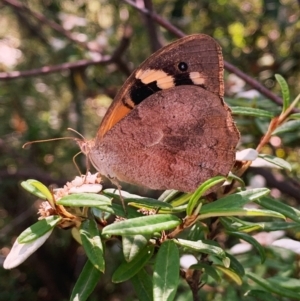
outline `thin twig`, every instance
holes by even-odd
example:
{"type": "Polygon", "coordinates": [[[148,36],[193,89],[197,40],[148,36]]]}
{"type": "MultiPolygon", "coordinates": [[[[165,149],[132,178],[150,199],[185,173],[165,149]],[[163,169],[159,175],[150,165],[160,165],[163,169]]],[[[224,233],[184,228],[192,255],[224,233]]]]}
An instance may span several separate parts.
{"type": "Polygon", "coordinates": [[[51,73],[58,72],[70,69],[74,69],[91,65],[100,64],[108,64],[112,62],[112,60],[111,56],[105,56],[103,57],[98,59],[88,60],[80,60],[76,62],[69,63],[65,63],[51,66],[45,66],[41,68],[33,69],[32,70],[20,71],[4,72],[0,73],[0,80],[9,80],[18,78],[22,78],[40,75],[50,74],[51,73]]]}
{"type": "Polygon", "coordinates": [[[76,38],[74,37],[70,31],[66,30],[60,25],[44,16],[43,14],[33,11],[29,8],[23,4],[16,0],[1,0],[2,2],[7,4],[14,8],[15,9],[23,11],[31,15],[36,19],[42,24],[46,24],[47,25],[67,38],[71,41],[90,51],[97,52],[100,50],[96,47],[95,49],[95,43],[91,44],[84,42],[80,41],[76,38]]]}
{"type": "MultiPolygon", "coordinates": [[[[152,19],[150,16],[142,14],[143,17],[145,21],[145,27],[148,32],[148,35],[150,42],[152,52],[154,52],[161,48],[162,46],[159,39],[157,29],[157,25],[152,19]]],[[[140,2],[142,2],[144,3],[144,7],[150,11],[153,11],[153,7],[152,0],[144,0],[140,2]]]]}
{"type": "Polygon", "coordinates": [[[152,10],[151,13],[148,9],[140,7],[134,2],[130,0],[121,0],[124,2],[128,4],[136,9],[140,12],[149,16],[160,25],[165,28],[170,32],[172,32],[175,36],[180,37],[184,37],[185,35],[185,33],[180,30],[169,22],[154,12],[152,10]]]}
{"type": "Polygon", "coordinates": [[[44,75],[56,72],[59,72],[67,70],[90,66],[90,65],[103,64],[101,65],[114,63],[122,67],[122,71],[129,76],[130,71],[125,63],[121,59],[123,54],[130,45],[130,39],[132,31],[125,27],[124,29],[124,33],[119,45],[111,56],[107,55],[103,56],[98,59],[84,60],[80,60],[75,62],[58,64],[58,65],[49,66],[45,66],[41,68],[31,69],[33,70],[20,71],[4,72],[0,73],[0,80],[9,80],[34,76],[40,75],[44,75]]]}

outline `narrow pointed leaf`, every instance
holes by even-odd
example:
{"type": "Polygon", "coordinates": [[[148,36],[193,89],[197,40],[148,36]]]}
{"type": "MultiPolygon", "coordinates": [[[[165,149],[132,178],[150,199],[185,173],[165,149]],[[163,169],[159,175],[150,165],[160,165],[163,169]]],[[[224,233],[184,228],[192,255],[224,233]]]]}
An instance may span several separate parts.
{"type": "Polygon", "coordinates": [[[187,204],[179,206],[175,207],[172,207],[172,209],[160,209],[159,212],[161,214],[168,214],[173,213],[173,214],[177,213],[186,212],[187,204]]]}
{"type": "Polygon", "coordinates": [[[87,299],[93,291],[97,284],[101,276],[101,272],[97,269],[96,269],[92,263],[88,260],[85,265],[73,289],[70,299],[70,301],[83,301],[87,300],[87,299]]]}
{"type": "Polygon", "coordinates": [[[152,289],[153,285],[152,278],[145,270],[144,268],[131,278],[131,281],[133,285],[139,301],[153,301],[153,294],[152,289]]]}
{"type": "Polygon", "coordinates": [[[148,262],[152,256],[153,255],[154,247],[152,246],[148,246],[143,249],[140,252],[132,261],[128,262],[123,262],[117,269],[114,273],[112,277],[112,281],[115,283],[123,282],[131,278],[139,272],[148,262]]]}
{"type": "Polygon", "coordinates": [[[236,284],[241,285],[242,285],[243,282],[241,277],[234,271],[232,269],[226,268],[223,266],[219,265],[215,265],[216,268],[225,274],[233,280],[236,284]]]}
{"type": "Polygon", "coordinates": [[[203,205],[201,210],[201,214],[208,213],[215,211],[217,209],[228,209],[229,212],[232,208],[233,209],[241,208],[246,204],[262,197],[268,194],[269,194],[270,190],[266,188],[258,188],[256,189],[251,189],[233,194],[222,198],[214,202],[207,204],[203,205]]]}
{"type": "Polygon", "coordinates": [[[279,74],[275,74],[275,77],[281,88],[281,91],[283,99],[283,107],[282,112],[285,112],[289,106],[290,102],[290,97],[289,88],[287,83],[283,77],[279,74]]]}
{"type": "Polygon", "coordinates": [[[140,251],[142,249],[146,246],[150,238],[150,235],[133,235],[131,236],[125,236],[122,238],[123,254],[126,261],[129,262],[133,260],[137,255],[140,251]]]}
{"type": "Polygon", "coordinates": [[[300,113],[293,113],[295,114],[291,114],[289,117],[289,119],[300,119],[300,113]]]}
{"type": "Polygon", "coordinates": [[[286,289],[289,289],[300,294],[300,280],[297,276],[297,278],[293,278],[288,276],[279,275],[275,275],[272,277],[268,278],[268,281],[272,283],[274,284],[272,285],[279,285],[286,289]]]}
{"type": "Polygon", "coordinates": [[[265,251],[263,247],[261,245],[256,239],[249,235],[245,233],[237,232],[228,232],[228,234],[232,235],[247,242],[253,246],[255,248],[256,248],[260,255],[261,261],[262,264],[265,261],[266,257],[265,251]]]}
{"type": "Polygon", "coordinates": [[[247,116],[260,117],[273,118],[274,116],[274,114],[269,111],[264,110],[260,109],[252,108],[248,107],[232,106],[231,108],[233,116],[234,115],[242,115],[247,116]]]}
{"type": "Polygon", "coordinates": [[[208,254],[214,255],[222,259],[226,258],[226,254],[224,250],[221,248],[217,246],[211,244],[205,243],[200,240],[196,241],[192,241],[178,238],[179,239],[174,240],[175,243],[190,250],[203,253],[208,254]]]}
{"type": "Polygon", "coordinates": [[[291,165],[286,161],[280,158],[273,156],[265,154],[259,154],[259,157],[273,164],[278,166],[279,167],[287,170],[290,171],[292,170],[291,165]]]}
{"type": "Polygon", "coordinates": [[[267,279],[264,279],[255,274],[251,272],[247,272],[246,274],[248,277],[249,278],[261,286],[266,290],[273,293],[277,294],[281,296],[294,299],[299,300],[299,292],[295,292],[282,286],[278,283],[275,286],[273,282],[272,282],[267,279]]]}
{"type": "Polygon", "coordinates": [[[176,195],[180,194],[180,192],[176,190],[170,189],[172,190],[166,190],[162,193],[158,199],[159,200],[165,202],[169,202],[174,199],[176,195]]]}
{"type": "Polygon", "coordinates": [[[220,183],[220,182],[224,182],[226,179],[225,177],[221,176],[217,176],[206,181],[202,184],[200,186],[194,193],[191,197],[188,204],[187,209],[187,215],[192,215],[195,208],[198,204],[199,200],[205,193],[207,191],[214,186],[220,183]]]}
{"type": "Polygon", "coordinates": [[[104,272],[105,268],[105,264],[103,254],[103,248],[101,238],[99,234],[99,233],[96,222],[93,220],[89,220],[89,219],[84,221],[81,225],[80,230],[81,240],[86,253],[89,260],[94,266],[97,269],[102,272],[104,272]]]}
{"type": "Polygon", "coordinates": [[[120,195],[121,194],[123,199],[126,200],[128,198],[135,199],[140,198],[144,198],[141,196],[129,193],[126,191],[115,189],[109,188],[111,189],[105,189],[103,192],[103,194],[111,198],[111,197],[116,199],[121,200],[120,195]]]}
{"type": "Polygon", "coordinates": [[[200,215],[197,219],[198,220],[202,220],[210,217],[233,216],[256,216],[273,217],[285,219],[285,216],[275,211],[262,209],[246,208],[242,209],[236,208],[238,209],[232,208],[234,209],[227,209],[221,208],[223,209],[216,209],[213,211],[206,213],[206,212],[200,215]]]}
{"type": "Polygon", "coordinates": [[[290,132],[297,130],[299,130],[300,126],[300,120],[290,120],[292,121],[288,121],[280,126],[272,132],[272,135],[277,135],[290,132]]]}
{"type": "Polygon", "coordinates": [[[294,228],[299,227],[299,224],[292,222],[287,223],[286,221],[266,222],[253,223],[253,222],[244,221],[235,217],[221,217],[220,219],[224,227],[229,231],[236,231],[248,233],[254,231],[264,230],[265,231],[270,231],[285,230],[294,228]]]}
{"type": "Polygon", "coordinates": [[[168,203],[160,201],[155,199],[149,198],[141,198],[137,199],[127,198],[126,201],[130,205],[140,208],[154,208],[152,209],[161,208],[172,208],[172,205],[168,203]]]}
{"type": "Polygon", "coordinates": [[[182,195],[181,195],[173,200],[171,201],[171,205],[176,208],[177,207],[184,205],[188,202],[192,194],[190,193],[186,193],[182,195]]]}
{"type": "Polygon", "coordinates": [[[246,296],[254,297],[256,299],[254,300],[265,301],[278,301],[278,299],[273,296],[272,295],[270,292],[268,292],[260,290],[251,290],[246,293],[246,296]]]}
{"type": "Polygon", "coordinates": [[[105,227],[101,233],[111,235],[125,235],[146,234],[151,234],[158,231],[166,230],[171,229],[177,226],[181,223],[181,220],[177,217],[173,215],[169,214],[161,214],[157,215],[144,216],[135,218],[115,223],[105,227]]]}
{"type": "Polygon", "coordinates": [[[18,238],[18,243],[23,244],[29,243],[41,237],[51,230],[61,221],[61,217],[59,216],[50,216],[39,221],[28,228],[21,233],[18,238]]]}
{"type": "Polygon", "coordinates": [[[226,253],[227,258],[230,260],[230,266],[229,264],[230,269],[234,271],[235,273],[241,277],[243,277],[245,274],[245,270],[243,266],[236,258],[236,257],[231,254],[227,252],[226,253]]]}
{"type": "Polygon", "coordinates": [[[155,263],[154,267],[153,278],[153,301],[159,301],[163,300],[166,301],[170,301],[174,299],[177,289],[179,282],[179,267],[180,269],[179,260],[179,252],[177,247],[175,243],[171,240],[166,240],[161,246],[158,252],[155,263]]]}
{"type": "Polygon", "coordinates": [[[254,201],[261,206],[270,210],[280,213],[286,217],[298,223],[300,223],[300,211],[295,208],[294,208],[274,199],[270,197],[263,197],[254,201]]]}
{"type": "Polygon", "coordinates": [[[96,194],[92,193],[80,193],[76,194],[71,194],[63,197],[57,201],[57,204],[66,206],[75,207],[96,207],[107,206],[111,205],[111,199],[103,195],[96,194]]]}

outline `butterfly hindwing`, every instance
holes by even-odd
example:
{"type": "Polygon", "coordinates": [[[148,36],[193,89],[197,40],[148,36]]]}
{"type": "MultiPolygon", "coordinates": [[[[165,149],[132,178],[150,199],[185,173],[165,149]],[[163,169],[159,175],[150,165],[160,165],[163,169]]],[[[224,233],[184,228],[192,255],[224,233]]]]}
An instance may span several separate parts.
{"type": "Polygon", "coordinates": [[[95,167],[104,175],[118,180],[148,187],[154,189],[174,189],[189,192],[195,190],[199,184],[213,176],[220,175],[227,175],[235,161],[235,148],[239,139],[239,135],[227,106],[220,97],[200,87],[184,85],[160,91],[150,96],[137,106],[108,132],[91,153],[90,157],[95,167]]]}

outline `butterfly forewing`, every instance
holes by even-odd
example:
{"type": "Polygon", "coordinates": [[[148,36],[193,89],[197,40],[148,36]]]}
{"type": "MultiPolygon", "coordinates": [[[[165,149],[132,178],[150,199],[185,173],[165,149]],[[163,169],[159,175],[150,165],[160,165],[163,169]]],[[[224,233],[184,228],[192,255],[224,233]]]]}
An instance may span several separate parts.
{"type": "Polygon", "coordinates": [[[195,34],[180,39],[164,47],[153,54],[137,68],[125,82],[105,115],[97,133],[97,138],[100,139],[118,122],[123,118],[137,105],[138,105],[148,97],[159,91],[171,88],[181,85],[197,85],[223,98],[224,89],[223,78],[223,60],[220,47],[213,38],[202,34],[195,34]]]}

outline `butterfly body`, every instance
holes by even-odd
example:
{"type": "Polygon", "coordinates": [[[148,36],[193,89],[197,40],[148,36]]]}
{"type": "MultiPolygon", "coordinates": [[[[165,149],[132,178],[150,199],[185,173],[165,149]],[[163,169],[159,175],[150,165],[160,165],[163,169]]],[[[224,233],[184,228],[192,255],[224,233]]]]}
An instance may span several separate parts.
{"type": "Polygon", "coordinates": [[[239,134],[233,121],[229,109],[223,100],[223,62],[220,47],[213,39],[205,35],[193,35],[177,41],[161,49],[144,62],[127,80],[112,104],[102,122],[88,154],[91,161],[95,167],[100,173],[108,178],[161,190],[172,189],[188,192],[195,190],[202,182],[216,175],[227,175],[235,162],[235,148],[239,138],[239,134]]]}

